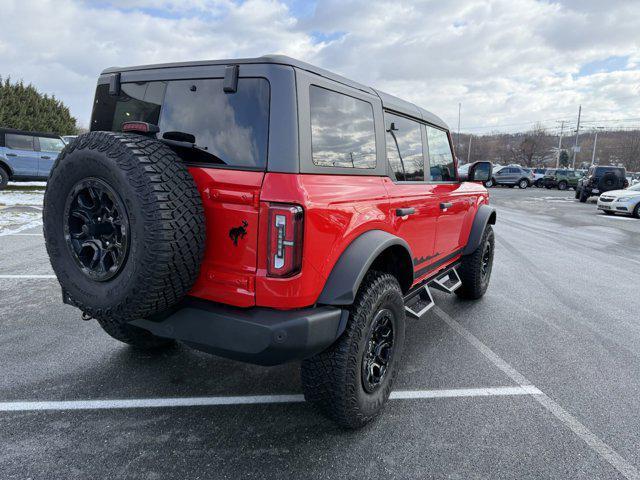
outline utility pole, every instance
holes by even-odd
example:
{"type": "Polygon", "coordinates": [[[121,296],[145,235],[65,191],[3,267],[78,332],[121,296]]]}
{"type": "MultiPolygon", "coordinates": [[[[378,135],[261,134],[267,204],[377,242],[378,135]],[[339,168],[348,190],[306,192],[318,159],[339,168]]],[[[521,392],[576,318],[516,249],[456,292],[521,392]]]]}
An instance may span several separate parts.
{"type": "Polygon", "coordinates": [[[458,117],[457,136],[457,142],[456,147],[459,151],[460,145],[460,130],[461,110],[461,102],[459,102],[458,117]]]}
{"type": "Polygon", "coordinates": [[[580,125],[581,111],[581,106],[580,104],[579,108],[577,124],[575,142],[573,153],[572,169],[576,170],[575,169],[576,155],[577,157],[578,142],[580,125]]]}
{"type": "Polygon", "coordinates": [[[471,144],[472,142],[472,135],[469,136],[468,152],[467,159],[467,163],[471,162],[470,161],[471,144]]]}
{"type": "Polygon", "coordinates": [[[565,121],[563,120],[561,123],[561,127],[560,131],[559,140],[558,150],[556,164],[556,169],[560,168],[559,167],[559,160],[562,147],[562,143],[563,133],[565,121]]]}
{"type": "Polygon", "coordinates": [[[598,134],[598,129],[601,129],[605,127],[596,127],[594,141],[592,156],[591,165],[593,166],[595,163],[596,148],[597,144],[598,134]]]}

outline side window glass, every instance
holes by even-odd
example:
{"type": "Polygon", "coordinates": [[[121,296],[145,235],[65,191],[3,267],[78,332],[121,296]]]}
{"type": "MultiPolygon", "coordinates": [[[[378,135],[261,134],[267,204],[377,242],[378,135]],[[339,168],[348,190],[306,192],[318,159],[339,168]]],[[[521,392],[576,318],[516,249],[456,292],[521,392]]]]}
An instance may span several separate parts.
{"type": "Polygon", "coordinates": [[[17,134],[13,134],[7,133],[5,138],[6,147],[13,149],[20,150],[34,151],[34,140],[32,136],[21,135],[17,134]]]}
{"type": "Polygon", "coordinates": [[[368,102],[312,85],[310,89],[310,111],[313,163],[317,166],[368,169],[376,168],[376,149],[373,107],[368,102]]]}
{"type": "Polygon", "coordinates": [[[421,128],[419,123],[397,115],[385,113],[386,147],[386,155],[392,171],[397,181],[424,181],[424,161],[421,128]]]}
{"type": "Polygon", "coordinates": [[[39,142],[41,151],[50,152],[61,152],[65,146],[64,142],[60,138],[38,137],[39,142]]]}
{"type": "Polygon", "coordinates": [[[456,181],[456,177],[454,161],[448,138],[447,132],[433,127],[427,126],[428,147],[430,168],[430,176],[431,180],[436,182],[441,181],[456,181]]]}

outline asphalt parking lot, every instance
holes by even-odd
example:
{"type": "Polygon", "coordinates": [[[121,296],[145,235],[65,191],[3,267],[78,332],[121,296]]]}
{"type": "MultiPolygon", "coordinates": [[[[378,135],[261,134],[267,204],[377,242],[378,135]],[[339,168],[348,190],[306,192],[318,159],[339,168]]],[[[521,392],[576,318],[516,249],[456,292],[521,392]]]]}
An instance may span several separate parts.
{"type": "Polygon", "coordinates": [[[469,303],[435,292],[437,307],[419,321],[409,320],[404,365],[384,415],[363,430],[345,433],[301,402],[297,363],[267,369],[214,357],[179,346],[158,356],[139,352],[110,339],[95,322],[82,322],[78,311],[61,303],[59,287],[49,266],[38,221],[38,188],[0,193],[0,254],[0,479],[169,478],[455,478],[580,478],[589,479],[640,478],[640,319],[639,313],[640,220],[601,215],[593,204],[579,204],[568,191],[492,188],[492,202],[498,210],[496,254],[491,286],[482,301],[469,303]],[[21,194],[29,196],[30,206],[21,205],[21,194]]]}

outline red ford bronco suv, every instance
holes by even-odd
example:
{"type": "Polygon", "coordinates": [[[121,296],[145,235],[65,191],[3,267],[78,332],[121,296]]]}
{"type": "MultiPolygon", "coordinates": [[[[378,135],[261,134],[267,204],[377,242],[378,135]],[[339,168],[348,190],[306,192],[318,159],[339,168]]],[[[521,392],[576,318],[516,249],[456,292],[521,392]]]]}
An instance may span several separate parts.
{"type": "Polygon", "coordinates": [[[250,59],[196,62],[107,69],[99,76],[89,133],[79,136],[64,149],[53,167],[44,202],[44,231],[49,258],[62,288],[63,301],[80,309],[85,319],[94,318],[110,336],[136,347],[158,349],[179,340],[197,350],[267,366],[300,359],[305,398],[342,426],[354,428],[364,425],[382,410],[396,377],[405,339],[405,316],[420,318],[433,304],[431,287],[474,300],[485,294],[492,268],[496,214],[481,183],[491,178],[491,163],[478,162],[469,169],[468,182],[459,182],[449,130],[440,118],[410,103],[297,60],[279,55],[250,59]]]}

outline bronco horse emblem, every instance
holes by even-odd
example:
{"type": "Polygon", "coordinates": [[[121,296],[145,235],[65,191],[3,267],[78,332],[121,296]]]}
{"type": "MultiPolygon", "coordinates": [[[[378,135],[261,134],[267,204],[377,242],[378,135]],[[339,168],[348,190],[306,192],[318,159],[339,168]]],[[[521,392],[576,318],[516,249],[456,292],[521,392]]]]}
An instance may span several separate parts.
{"type": "Polygon", "coordinates": [[[242,239],[246,236],[247,232],[246,227],[248,226],[248,222],[244,219],[241,226],[235,227],[229,230],[229,236],[233,242],[234,246],[238,246],[238,239],[242,239]]]}

